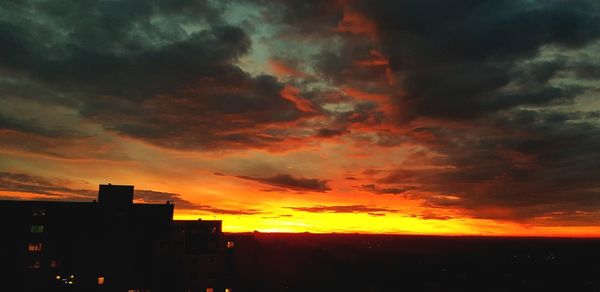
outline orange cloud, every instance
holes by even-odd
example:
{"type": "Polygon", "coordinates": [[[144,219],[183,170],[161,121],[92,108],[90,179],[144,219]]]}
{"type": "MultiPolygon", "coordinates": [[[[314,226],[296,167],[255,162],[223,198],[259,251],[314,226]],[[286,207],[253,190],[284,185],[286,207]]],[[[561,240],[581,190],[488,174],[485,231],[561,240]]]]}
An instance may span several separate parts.
{"type": "Polygon", "coordinates": [[[296,87],[290,85],[286,85],[280,93],[284,98],[290,101],[295,105],[297,109],[306,112],[316,112],[317,108],[312,102],[299,96],[300,90],[296,87]]]}
{"type": "Polygon", "coordinates": [[[356,34],[362,34],[373,35],[376,28],[374,23],[369,20],[361,14],[346,7],[344,9],[344,15],[342,19],[338,24],[336,31],[340,32],[356,34]]]}
{"type": "Polygon", "coordinates": [[[274,59],[270,59],[268,62],[269,67],[273,73],[277,76],[281,78],[290,77],[304,77],[307,75],[303,72],[299,71],[299,70],[288,65],[281,61],[274,59]]]}

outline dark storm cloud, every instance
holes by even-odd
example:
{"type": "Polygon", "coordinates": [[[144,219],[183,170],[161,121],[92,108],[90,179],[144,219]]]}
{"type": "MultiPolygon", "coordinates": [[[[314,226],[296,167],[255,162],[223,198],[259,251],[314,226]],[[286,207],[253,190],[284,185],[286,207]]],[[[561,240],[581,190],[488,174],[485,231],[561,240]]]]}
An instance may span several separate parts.
{"type": "Polygon", "coordinates": [[[163,204],[169,201],[173,203],[177,209],[193,209],[196,205],[189,201],[182,199],[180,195],[175,193],[162,192],[150,190],[134,190],[134,199],[138,200],[144,203],[154,203],[163,204]]]}
{"type": "Polygon", "coordinates": [[[398,169],[380,180],[384,183],[419,184],[421,189],[451,196],[423,195],[429,206],[456,208],[465,208],[470,215],[482,218],[509,219],[522,221],[551,216],[560,217],[561,213],[578,212],[578,218],[584,218],[586,214],[594,215],[600,203],[600,184],[597,179],[600,168],[599,160],[600,134],[599,119],[592,114],[580,112],[567,112],[544,110],[521,110],[497,115],[493,121],[479,121],[482,126],[465,129],[418,129],[432,134],[429,146],[432,150],[445,154],[433,162],[447,167],[442,168],[422,170],[398,169]]]}
{"type": "Polygon", "coordinates": [[[528,75],[517,70],[532,71],[520,62],[537,55],[542,46],[554,45],[569,49],[580,47],[598,39],[600,35],[600,22],[598,4],[591,1],[452,1],[428,0],[424,1],[364,1],[356,4],[355,9],[362,12],[375,23],[378,36],[393,70],[403,76],[402,88],[407,92],[397,101],[409,109],[401,115],[405,119],[423,115],[443,118],[464,119],[525,104],[544,104],[556,100],[568,100],[579,94],[580,90],[552,85],[546,81],[562,67],[557,64],[535,68],[536,74],[528,75]],[[508,90],[507,86],[517,81],[521,84],[508,90]]]}
{"type": "Polygon", "coordinates": [[[23,1],[11,3],[5,1],[0,26],[1,50],[3,54],[2,63],[4,67],[48,82],[54,86],[59,84],[72,90],[101,95],[130,95],[167,92],[200,76],[210,76],[231,70],[227,63],[246,51],[249,43],[244,33],[238,28],[220,25],[217,19],[221,13],[205,1],[188,1],[176,6],[166,1],[91,1],[84,4],[71,1],[59,1],[35,2],[23,1]],[[187,34],[182,25],[201,25],[209,23],[209,29],[187,34]]]}
{"type": "MultiPolygon", "coordinates": [[[[224,26],[215,28],[210,31],[195,33],[184,39],[158,48],[140,48],[132,52],[128,52],[86,51],[100,49],[87,47],[73,48],[73,52],[66,52],[68,56],[62,58],[39,52],[26,57],[31,64],[14,64],[15,69],[24,71],[46,82],[52,86],[61,86],[65,89],[86,94],[140,97],[161,93],[167,93],[192,82],[201,77],[211,77],[229,73],[235,69],[223,64],[236,58],[247,50],[249,44],[243,32],[237,28],[224,26]]],[[[107,38],[106,43],[115,41],[107,38]]],[[[12,56],[10,50],[7,55],[12,56]]],[[[87,45],[81,42],[80,46],[87,45]]]]}
{"type": "MultiPolygon", "coordinates": [[[[344,34],[340,50],[323,51],[314,58],[315,68],[326,79],[343,86],[359,86],[366,92],[387,94],[381,85],[384,67],[356,65],[373,59],[389,65],[394,74],[398,94],[392,94],[396,118],[404,123],[419,117],[433,117],[443,122],[427,124],[413,131],[413,137],[403,137],[402,133],[387,133],[382,141],[370,138],[374,144],[396,146],[405,141],[420,143],[439,154],[431,163],[442,167],[426,170],[398,169],[378,182],[382,184],[416,185],[421,191],[439,194],[421,194],[430,207],[461,208],[473,217],[526,221],[531,219],[558,222],[563,218],[573,224],[593,224],[599,202],[597,177],[600,172],[598,165],[599,121],[593,112],[578,112],[553,106],[572,103],[574,98],[590,91],[589,83],[571,82],[581,80],[591,81],[598,78],[595,51],[573,53],[600,40],[600,6],[593,1],[352,1],[346,5],[373,23],[376,42],[369,41],[356,35],[344,34]],[[460,126],[443,124],[447,119],[460,121],[460,126]],[[541,58],[540,51],[558,52],[541,58]],[[527,105],[531,110],[518,110],[527,105]]],[[[335,113],[336,125],[346,128],[349,123],[385,122],[387,116],[369,119],[359,113],[335,113]]],[[[375,185],[368,185],[362,189],[377,193],[382,190],[375,185]]]]}
{"type": "MultiPolygon", "coordinates": [[[[596,48],[600,35],[599,4],[591,0],[567,1],[394,0],[370,1],[274,1],[252,0],[261,10],[260,20],[268,21],[277,37],[269,40],[273,59],[300,66],[314,76],[294,76],[300,95],[313,103],[324,122],[303,124],[316,139],[351,134],[354,141],[385,147],[420,147],[425,155],[420,158],[434,167],[426,170],[402,166],[384,175],[385,164],[366,174],[375,183],[362,185],[361,190],[377,194],[404,195],[414,187],[419,189],[410,195],[423,200],[428,207],[456,209],[473,217],[525,221],[582,225],[599,223],[600,113],[574,111],[583,106],[559,107],[573,102],[576,97],[592,93],[591,85],[600,77],[596,48]],[[349,11],[364,18],[364,29],[337,27],[349,11]]],[[[96,122],[107,130],[168,148],[204,150],[259,148],[281,150],[290,136],[300,140],[296,122],[308,116],[280,94],[286,86],[270,75],[253,76],[236,65],[251,51],[251,29],[229,25],[223,16],[228,4],[218,1],[5,1],[0,4],[0,99],[13,98],[71,108],[86,122],[96,122]]],[[[4,110],[0,115],[0,143],[3,147],[64,157],[111,156],[99,151],[116,152],[110,147],[91,145],[79,131],[48,125],[4,110]],[[58,148],[77,154],[64,155],[58,148]]],[[[95,191],[68,189],[68,182],[20,174],[0,174],[1,190],[84,199],[95,197],[95,191]]],[[[269,177],[241,176],[237,177],[267,185],[264,191],[329,192],[328,181],[280,174],[269,177]]],[[[193,204],[176,194],[138,190],[141,200],[160,202],[171,199],[180,207],[221,214],[258,214],[259,210],[233,210],[193,204]]],[[[393,211],[364,205],[303,207],[297,210],[309,212],[368,213],[374,216],[393,211]]],[[[415,217],[440,220],[451,219],[426,213],[415,217]]]]}
{"type": "MultiPolygon", "coordinates": [[[[109,110],[95,114],[95,120],[105,124],[106,128],[154,143],[165,147],[185,149],[219,149],[251,147],[262,148],[270,144],[284,141],[286,137],[285,131],[270,131],[264,128],[274,124],[291,122],[301,117],[300,111],[291,103],[281,97],[279,93],[282,87],[275,79],[269,76],[250,77],[244,74],[231,79],[227,76],[222,76],[217,79],[206,80],[203,84],[175,95],[154,97],[139,104],[130,102],[125,105],[128,109],[118,114],[109,110]]],[[[110,98],[103,102],[107,105],[93,108],[108,108],[112,102],[110,98]]]]}
{"type": "Polygon", "coordinates": [[[364,213],[368,214],[372,216],[383,216],[387,213],[397,213],[398,211],[393,209],[383,208],[364,205],[334,205],[330,206],[318,205],[317,206],[303,207],[288,207],[291,209],[298,211],[314,213],[364,213]]]}
{"type": "MultiPolygon", "coordinates": [[[[71,181],[60,179],[49,178],[20,173],[0,172],[0,196],[6,199],[22,199],[18,197],[1,194],[1,191],[30,193],[48,196],[43,199],[54,200],[89,201],[97,198],[98,190],[80,189],[75,189],[65,186],[72,182],[71,181]]],[[[196,204],[182,198],[179,194],[149,190],[137,189],[134,192],[134,199],[142,203],[159,204],[163,204],[170,200],[173,203],[176,209],[200,211],[216,214],[239,215],[251,215],[263,213],[258,210],[252,209],[225,209],[207,205],[196,204]]]]}
{"type": "Polygon", "coordinates": [[[54,137],[73,138],[80,137],[84,136],[84,135],[74,130],[56,129],[50,129],[46,127],[37,121],[33,120],[29,120],[17,119],[11,116],[6,116],[0,113],[0,129],[7,129],[19,132],[31,133],[35,135],[38,135],[46,137],[54,137]]]}
{"type": "Polygon", "coordinates": [[[286,35],[293,34],[304,35],[327,34],[331,34],[333,29],[343,17],[341,2],[333,1],[311,0],[300,1],[290,0],[250,0],[249,2],[257,3],[263,7],[266,18],[270,21],[284,26],[281,28],[286,35]]]}
{"type": "Polygon", "coordinates": [[[342,135],[347,131],[342,129],[338,129],[320,128],[322,129],[318,129],[316,136],[319,137],[324,138],[328,138],[342,135]]]}
{"type": "MultiPolygon", "coordinates": [[[[83,4],[70,1],[24,2],[2,2],[0,17],[0,65],[3,77],[10,79],[0,82],[4,94],[16,97],[34,99],[38,102],[59,104],[76,109],[83,117],[96,121],[108,129],[168,148],[205,149],[252,147],[258,148],[285,140],[285,133],[271,133],[263,127],[278,123],[294,121],[301,116],[300,110],[278,93],[284,88],[275,78],[268,76],[252,77],[234,64],[240,57],[248,52],[251,44],[249,38],[241,28],[225,24],[221,16],[227,4],[207,1],[145,1],[133,2],[111,1],[94,1],[83,4]]],[[[56,135],[43,128],[15,123],[6,117],[1,123],[6,127],[26,132],[56,135]]]]}
{"type": "Polygon", "coordinates": [[[583,62],[585,63],[580,63],[575,65],[573,69],[573,70],[578,78],[595,80],[600,78],[600,64],[598,63],[593,63],[583,62]]]}
{"type": "Polygon", "coordinates": [[[176,210],[189,210],[206,212],[215,214],[238,215],[253,215],[263,213],[254,209],[225,209],[207,205],[197,204],[181,198],[180,194],[147,190],[135,190],[134,198],[144,203],[163,204],[168,201],[172,202],[176,210]]]}
{"type": "MultiPolygon", "coordinates": [[[[405,121],[424,116],[446,119],[466,120],[522,105],[544,105],[569,102],[588,88],[550,82],[558,73],[572,72],[581,78],[594,75],[597,70],[586,62],[570,60],[568,54],[528,63],[539,54],[541,49],[555,47],[567,52],[598,40],[600,36],[599,5],[593,1],[449,1],[438,0],[410,1],[351,1],[341,6],[331,5],[328,13],[320,13],[317,5],[306,4],[300,9],[284,0],[276,3],[289,7],[285,11],[298,11],[298,16],[304,15],[306,11],[312,11],[311,15],[319,15],[321,25],[341,20],[336,14],[361,15],[374,27],[370,35],[347,33],[339,33],[339,48],[323,50],[313,57],[316,74],[341,86],[357,86],[368,92],[394,95],[394,102],[401,109],[396,115],[399,120],[405,121]],[[389,65],[394,74],[398,89],[386,88],[385,81],[391,82],[387,70],[389,65]],[[399,91],[403,94],[392,94],[399,91]]],[[[316,27],[311,17],[299,18],[288,16],[279,19],[283,24],[303,28],[316,27]]],[[[314,37],[306,31],[304,37],[314,37]]],[[[335,1],[320,2],[340,3],[335,1]]]]}
{"type": "Polygon", "coordinates": [[[215,214],[232,215],[253,215],[262,214],[265,213],[261,211],[256,209],[228,209],[218,208],[211,206],[203,205],[199,205],[195,207],[192,209],[201,211],[215,214]]]}
{"type": "Polygon", "coordinates": [[[362,186],[361,184],[361,189],[375,194],[392,194],[396,195],[405,193],[408,191],[416,189],[413,187],[384,187],[382,188],[374,184],[363,184],[362,186]]]}
{"type": "Polygon", "coordinates": [[[425,213],[423,214],[417,216],[417,217],[424,220],[448,220],[453,219],[451,216],[441,215],[430,213],[425,213]]]}
{"type": "Polygon", "coordinates": [[[66,198],[78,200],[88,200],[97,196],[97,191],[81,189],[74,189],[64,186],[70,182],[68,180],[52,179],[43,177],[20,173],[4,172],[0,172],[0,191],[21,192],[36,194],[59,198],[66,198]]]}
{"type": "Polygon", "coordinates": [[[332,118],[334,124],[341,129],[345,129],[354,125],[367,126],[373,126],[380,125],[384,119],[384,113],[381,111],[376,103],[369,101],[363,102],[356,103],[351,110],[334,113],[329,113],[332,118]]]}
{"type": "Polygon", "coordinates": [[[379,80],[385,80],[385,69],[388,67],[386,63],[378,65],[366,65],[362,66],[358,65],[362,62],[366,62],[373,61],[384,56],[377,57],[372,54],[378,50],[379,46],[370,39],[359,36],[346,35],[342,40],[344,45],[336,51],[330,50],[325,50],[314,56],[314,62],[320,76],[336,83],[359,87],[367,90],[376,88],[370,88],[379,80]]]}
{"type": "Polygon", "coordinates": [[[288,174],[280,174],[270,177],[262,177],[240,176],[236,177],[247,180],[255,181],[260,183],[274,186],[284,188],[290,190],[304,192],[304,191],[315,192],[326,192],[332,189],[327,186],[328,180],[323,180],[311,178],[295,177],[288,174]]]}

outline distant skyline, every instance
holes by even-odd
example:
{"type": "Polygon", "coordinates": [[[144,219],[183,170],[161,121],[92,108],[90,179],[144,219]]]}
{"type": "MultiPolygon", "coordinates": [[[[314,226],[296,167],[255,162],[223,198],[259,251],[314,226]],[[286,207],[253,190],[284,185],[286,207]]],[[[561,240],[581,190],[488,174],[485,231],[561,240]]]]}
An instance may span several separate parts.
{"type": "Polygon", "coordinates": [[[175,219],[222,219],[225,232],[359,232],[366,233],[600,236],[600,2],[591,0],[559,1],[331,0],[121,1],[1,1],[0,5],[0,199],[92,201],[100,183],[136,185],[135,202],[156,203],[175,202],[175,219]]]}

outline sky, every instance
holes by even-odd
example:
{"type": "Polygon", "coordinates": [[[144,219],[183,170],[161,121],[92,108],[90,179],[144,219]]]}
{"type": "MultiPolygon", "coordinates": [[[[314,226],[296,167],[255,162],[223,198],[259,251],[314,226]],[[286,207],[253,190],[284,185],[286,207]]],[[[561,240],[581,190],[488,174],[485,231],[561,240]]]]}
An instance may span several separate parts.
{"type": "Polygon", "coordinates": [[[175,219],[222,219],[225,232],[341,232],[468,235],[600,236],[600,82],[600,2],[593,0],[494,1],[476,0],[304,0],[176,0],[98,0],[80,1],[6,0],[0,2],[0,199],[25,200],[92,201],[101,183],[135,185],[136,203],[175,203],[175,219]]]}

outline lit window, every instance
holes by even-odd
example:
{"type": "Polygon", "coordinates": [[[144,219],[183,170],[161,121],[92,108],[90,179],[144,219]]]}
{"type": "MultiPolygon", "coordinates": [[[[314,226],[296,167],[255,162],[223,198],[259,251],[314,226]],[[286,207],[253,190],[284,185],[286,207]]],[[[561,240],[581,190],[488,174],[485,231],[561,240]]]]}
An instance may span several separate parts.
{"type": "Polygon", "coordinates": [[[45,216],[46,214],[46,210],[44,209],[39,208],[35,208],[34,210],[33,208],[32,215],[35,216],[45,216]]]}
{"type": "Polygon", "coordinates": [[[28,251],[33,252],[41,251],[42,249],[42,243],[29,243],[28,247],[28,251]]]}
{"type": "Polygon", "coordinates": [[[31,227],[31,233],[43,233],[44,231],[44,226],[38,225],[34,225],[32,226],[31,227]]]}
{"type": "Polygon", "coordinates": [[[103,276],[99,276],[97,280],[97,284],[99,285],[103,285],[105,281],[105,278],[103,276]]]}
{"type": "Polygon", "coordinates": [[[227,288],[226,287],[225,292],[232,292],[232,289],[231,288],[227,288]]]}
{"type": "Polygon", "coordinates": [[[56,278],[58,280],[62,279],[61,278],[61,276],[60,275],[56,275],[55,279],[56,278]]]}
{"type": "Polygon", "coordinates": [[[34,269],[39,269],[40,267],[40,262],[41,261],[37,260],[33,262],[29,265],[29,268],[34,269]]]}
{"type": "Polygon", "coordinates": [[[214,292],[214,289],[212,288],[206,288],[206,292],[214,292]]]}
{"type": "Polygon", "coordinates": [[[227,245],[226,245],[228,249],[230,249],[234,248],[234,242],[232,241],[227,241],[227,245]]]}

